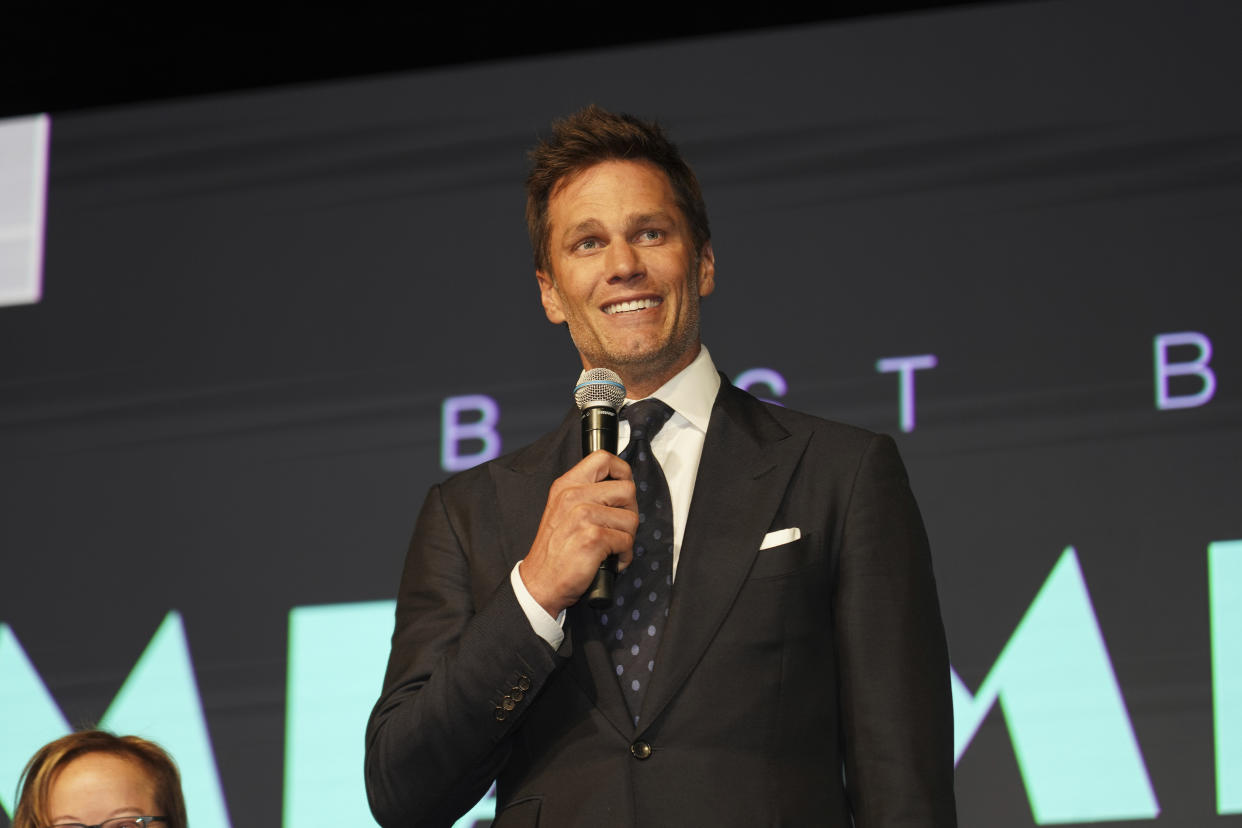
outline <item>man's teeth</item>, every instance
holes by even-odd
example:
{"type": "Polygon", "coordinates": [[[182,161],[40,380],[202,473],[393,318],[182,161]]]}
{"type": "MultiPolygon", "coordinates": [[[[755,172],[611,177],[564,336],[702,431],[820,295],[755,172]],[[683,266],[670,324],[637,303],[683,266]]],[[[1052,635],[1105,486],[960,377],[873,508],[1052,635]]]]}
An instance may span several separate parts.
{"type": "Polygon", "coordinates": [[[658,306],[662,300],[655,298],[647,298],[616,303],[605,307],[604,309],[607,314],[614,314],[650,308],[658,306]]]}

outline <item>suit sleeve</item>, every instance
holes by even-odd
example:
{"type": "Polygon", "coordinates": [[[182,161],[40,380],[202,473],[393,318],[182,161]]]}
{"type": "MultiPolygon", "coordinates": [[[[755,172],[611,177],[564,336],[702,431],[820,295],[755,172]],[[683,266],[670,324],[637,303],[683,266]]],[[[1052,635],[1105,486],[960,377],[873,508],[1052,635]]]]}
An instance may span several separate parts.
{"type": "Polygon", "coordinates": [[[862,454],[847,508],[840,550],[834,610],[841,681],[840,701],[845,744],[846,784],[857,828],[909,827],[952,828],[956,823],[953,783],[953,728],[948,656],[925,529],[894,442],[887,436],[875,435],[862,454]]]}
{"type": "Polygon", "coordinates": [[[559,661],[551,647],[534,632],[521,609],[507,577],[496,577],[494,591],[478,595],[480,574],[471,568],[471,552],[461,541],[462,518],[455,525],[444,499],[442,487],[430,490],[415,528],[401,581],[391,653],[382,693],[367,726],[365,769],[367,793],[373,815],[382,827],[448,826],[482,797],[507,760],[513,730],[559,661]]]}

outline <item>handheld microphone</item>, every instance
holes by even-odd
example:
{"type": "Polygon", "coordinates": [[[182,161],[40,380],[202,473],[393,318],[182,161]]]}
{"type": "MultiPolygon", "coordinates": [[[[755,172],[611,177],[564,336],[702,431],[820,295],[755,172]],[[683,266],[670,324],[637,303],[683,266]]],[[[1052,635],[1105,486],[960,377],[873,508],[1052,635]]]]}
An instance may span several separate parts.
{"type": "MultiPolygon", "coordinates": [[[[618,411],[625,398],[625,387],[616,373],[606,368],[594,368],[582,372],[574,391],[575,401],[581,413],[582,440],[583,456],[601,449],[616,454],[618,441],[618,411]]],[[[613,583],[616,575],[616,557],[610,554],[601,564],[594,581],[587,593],[588,604],[595,610],[611,607],[613,583]]]]}

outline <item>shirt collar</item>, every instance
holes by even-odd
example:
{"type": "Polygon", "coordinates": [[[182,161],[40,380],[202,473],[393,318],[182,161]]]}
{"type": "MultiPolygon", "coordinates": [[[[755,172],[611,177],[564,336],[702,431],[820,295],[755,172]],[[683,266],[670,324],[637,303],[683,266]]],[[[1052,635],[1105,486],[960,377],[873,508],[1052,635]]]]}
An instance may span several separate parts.
{"type": "MultiPolygon", "coordinates": [[[[706,432],[715,400],[720,387],[721,379],[706,347],[701,345],[699,353],[691,363],[654,392],[651,396],[660,399],[701,432],[706,432]]],[[[626,403],[635,401],[627,399],[626,403]]]]}

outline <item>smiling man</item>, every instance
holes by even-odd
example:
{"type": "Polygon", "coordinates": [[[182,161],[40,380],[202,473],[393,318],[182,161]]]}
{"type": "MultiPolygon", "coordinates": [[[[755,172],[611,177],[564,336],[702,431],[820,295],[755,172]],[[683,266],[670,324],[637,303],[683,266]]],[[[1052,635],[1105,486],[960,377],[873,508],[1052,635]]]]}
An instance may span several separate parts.
{"type": "Polygon", "coordinates": [[[883,436],[762,403],[723,380],[699,339],[700,300],[715,288],[715,262],[705,206],[694,174],[657,125],[591,106],[554,125],[552,136],[533,151],[526,209],[543,309],[552,323],[566,323],[584,367],[616,370],[628,388],[617,457],[602,451],[581,459],[577,412],[539,442],[432,487],[417,523],[400,588],[396,624],[385,686],[368,725],[366,775],[372,811],[383,826],[449,825],[498,780],[497,826],[954,826],[955,818],[948,660],[925,532],[894,443],[883,436]],[[613,606],[596,611],[580,600],[602,562],[613,554],[620,568],[613,606]]]}

